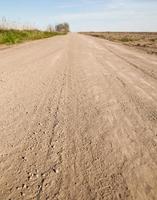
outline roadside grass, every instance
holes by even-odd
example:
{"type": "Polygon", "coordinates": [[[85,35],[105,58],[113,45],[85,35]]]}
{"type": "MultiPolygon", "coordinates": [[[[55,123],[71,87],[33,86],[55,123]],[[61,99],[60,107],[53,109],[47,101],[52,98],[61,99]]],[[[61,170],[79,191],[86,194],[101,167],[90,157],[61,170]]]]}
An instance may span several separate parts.
{"type": "Polygon", "coordinates": [[[46,38],[52,37],[58,35],[63,35],[66,33],[52,32],[45,31],[33,30],[23,30],[9,29],[11,30],[5,29],[7,30],[1,29],[0,32],[0,44],[5,44],[9,45],[14,44],[21,43],[26,41],[35,40],[46,38]]]}
{"type": "Polygon", "coordinates": [[[117,42],[124,44],[131,47],[135,47],[142,50],[146,51],[148,53],[152,54],[156,54],[157,56],[157,32],[81,32],[81,34],[89,35],[95,37],[105,39],[110,41],[117,42]]]}
{"type": "Polygon", "coordinates": [[[119,39],[119,41],[124,42],[128,42],[133,41],[133,39],[128,37],[123,37],[119,39]]]}

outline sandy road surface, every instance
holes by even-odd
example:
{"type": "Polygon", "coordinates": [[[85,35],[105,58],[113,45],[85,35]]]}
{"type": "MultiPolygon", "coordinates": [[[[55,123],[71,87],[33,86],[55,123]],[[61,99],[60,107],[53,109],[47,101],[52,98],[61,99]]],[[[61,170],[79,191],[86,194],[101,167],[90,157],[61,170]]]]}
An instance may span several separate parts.
{"type": "Polygon", "coordinates": [[[69,35],[20,45],[13,48],[0,51],[0,200],[102,200],[157,200],[157,57],[137,52],[126,47],[103,40],[76,34],[69,35]]]}

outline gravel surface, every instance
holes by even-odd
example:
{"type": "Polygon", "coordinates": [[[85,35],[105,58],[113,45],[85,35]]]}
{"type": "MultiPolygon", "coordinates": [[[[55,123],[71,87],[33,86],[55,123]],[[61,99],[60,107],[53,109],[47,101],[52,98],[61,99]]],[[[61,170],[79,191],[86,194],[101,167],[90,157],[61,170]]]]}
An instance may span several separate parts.
{"type": "Polygon", "coordinates": [[[126,200],[157,200],[157,57],[143,53],[115,43],[88,36],[76,34],[69,34],[65,36],[61,36],[19,45],[11,48],[0,51],[0,169],[0,200],[126,200]]]}

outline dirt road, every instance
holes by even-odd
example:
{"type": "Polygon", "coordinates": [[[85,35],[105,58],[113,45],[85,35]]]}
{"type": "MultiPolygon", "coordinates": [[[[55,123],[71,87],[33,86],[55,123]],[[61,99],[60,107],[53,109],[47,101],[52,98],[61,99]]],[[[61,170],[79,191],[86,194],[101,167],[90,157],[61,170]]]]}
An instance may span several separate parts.
{"type": "Polygon", "coordinates": [[[0,200],[127,200],[157,200],[157,57],[145,54],[121,45],[88,36],[70,34],[65,36],[28,43],[0,51],[0,200]]]}

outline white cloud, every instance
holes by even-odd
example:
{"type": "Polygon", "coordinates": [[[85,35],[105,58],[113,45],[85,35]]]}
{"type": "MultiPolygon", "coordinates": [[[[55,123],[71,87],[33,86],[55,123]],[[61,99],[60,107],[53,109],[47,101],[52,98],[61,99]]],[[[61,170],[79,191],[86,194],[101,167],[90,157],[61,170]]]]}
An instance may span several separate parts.
{"type": "Polygon", "coordinates": [[[99,12],[94,12],[78,13],[66,14],[55,16],[52,18],[56,21],[63,21],[68,20],[72,21],[81,20],[99,20],[112,19],[116,19],[117,17],[118,15],[118,17],[123,16],[130,16],[135,13],[132,10],[128,11],[123,11],[123,12],[116,10],[111,10],[105,11],[106,10],[99,12]]]}

